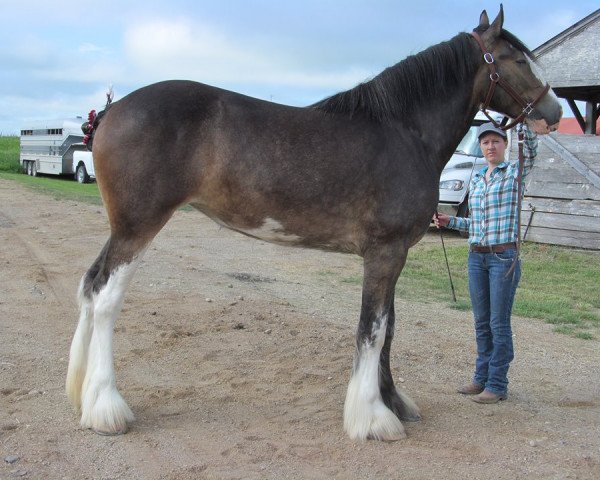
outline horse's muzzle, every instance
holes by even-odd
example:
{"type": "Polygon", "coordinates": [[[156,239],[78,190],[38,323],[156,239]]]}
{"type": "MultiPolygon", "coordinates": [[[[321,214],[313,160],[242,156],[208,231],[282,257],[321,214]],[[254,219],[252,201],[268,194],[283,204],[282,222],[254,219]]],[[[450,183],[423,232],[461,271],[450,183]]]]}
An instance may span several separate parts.
{"type": "Polygon", "coordinates": [[[530,128],[537,134],[548,134],[552,132],[557,130],[559,126],[559,122],[553,123],[555,124],[550,125],[543,119],[534,120],[526,119],[525,121],[530,128]]]}

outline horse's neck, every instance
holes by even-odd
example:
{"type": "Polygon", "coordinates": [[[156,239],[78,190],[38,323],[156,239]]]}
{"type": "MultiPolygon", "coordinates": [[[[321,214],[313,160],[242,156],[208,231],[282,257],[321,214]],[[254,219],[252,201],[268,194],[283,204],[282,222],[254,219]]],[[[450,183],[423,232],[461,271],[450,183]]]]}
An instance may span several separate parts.
{"type": "Polygon", "coordinates": [[[477,109],[467,103],[462,104],[453,102],[446,103],[442,102],[441,107],[436,110],[428,112],[422,112],[417,116],[415,121],[419,130],[423,133],[422,137],[425,139],[426,147],[430,154],[430,159],[433,163],[437,171],[441,173],[443,169],[458,145],[465,135],[471,125],[477,109]]]}

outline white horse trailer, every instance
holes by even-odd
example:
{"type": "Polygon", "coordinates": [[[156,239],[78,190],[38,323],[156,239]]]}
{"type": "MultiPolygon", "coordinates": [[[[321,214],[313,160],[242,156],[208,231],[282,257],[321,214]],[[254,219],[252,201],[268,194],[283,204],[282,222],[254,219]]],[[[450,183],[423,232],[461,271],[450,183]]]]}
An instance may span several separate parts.
{"type": "Polygon", "coordinates": [[[84,135],[81,129],[83,121],[82,117],[33,122],[21,130],[20,143],[20,163],[24,172],[35,177],[38,173],[60,175],[74,175],[75,171],[73,167],[73,154],[77,151],[86,151],[86,146],[82,143],[84,135]]]}

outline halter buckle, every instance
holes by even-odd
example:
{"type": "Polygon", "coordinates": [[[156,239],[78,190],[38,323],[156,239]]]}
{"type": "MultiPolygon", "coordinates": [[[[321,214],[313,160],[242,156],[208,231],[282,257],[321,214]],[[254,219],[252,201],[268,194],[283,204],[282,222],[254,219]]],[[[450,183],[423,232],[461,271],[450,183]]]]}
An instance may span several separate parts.
{"type": "Polygon", "coordinates": [[[485,52],[483,56],[484,60],[487,64],[493,64],[494,62],[494,60],[493,55],[489,52],[485,52]]]}
{"type": "Polygon", "coordinates": [[[494,72],[489,75],[490,80],[494,83],[498,83],[500,79],[500,76],[498,72],[494,72]]]}
{"type": "Polygon", "coordinates": [[[523,112],[526,115],[530,115],[532,112],[534,108],[533,104],[531,103],[529,103],[524,107],[523,112]]]}

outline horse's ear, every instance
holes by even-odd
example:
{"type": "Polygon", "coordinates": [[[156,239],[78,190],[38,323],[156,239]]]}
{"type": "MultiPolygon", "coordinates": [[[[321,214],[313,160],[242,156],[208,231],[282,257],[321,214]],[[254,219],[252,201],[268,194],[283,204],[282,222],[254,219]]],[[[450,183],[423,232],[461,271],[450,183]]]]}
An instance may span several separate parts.
{"type": "Polygon", "coordinates": [[[500,4],[500,10],[498,15],[491,25],[490,30],[495,36],[499,36],[501,32],[503,26],[504,20],[503,6],[504,5],[500,4]]]}
{"type": "Polygon", "coordinates": [[[489,19],[486,10],[483,10],[480,16],[479,26],[478,29],[482,31],[488,30],[489,26],[489,19]]]}

